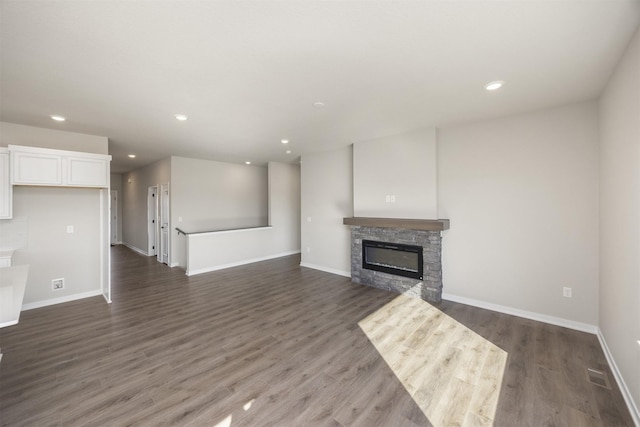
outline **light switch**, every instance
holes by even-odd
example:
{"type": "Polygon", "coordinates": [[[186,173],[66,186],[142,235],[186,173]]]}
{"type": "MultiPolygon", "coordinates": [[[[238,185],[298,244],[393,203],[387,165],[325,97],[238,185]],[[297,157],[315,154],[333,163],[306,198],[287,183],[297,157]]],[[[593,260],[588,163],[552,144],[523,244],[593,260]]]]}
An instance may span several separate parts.
{"type": "Polygon", "coordinates": [[[74,226],[70,225],[68,225],[67,228],[67,233],[72,234],[70,233],[74,233],[74,226]]]}

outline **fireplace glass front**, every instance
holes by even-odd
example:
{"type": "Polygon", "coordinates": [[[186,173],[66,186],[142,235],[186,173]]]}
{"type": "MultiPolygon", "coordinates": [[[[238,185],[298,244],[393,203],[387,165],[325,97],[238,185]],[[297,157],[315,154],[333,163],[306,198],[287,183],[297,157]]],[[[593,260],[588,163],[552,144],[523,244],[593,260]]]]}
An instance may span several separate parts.
{"type": "Polygon", "coordinates": [[[362,240],[362,252],[363,268],[411,278],[419,279],[423,279],[423,247],[419,246],[367,240],[362,240]]]}

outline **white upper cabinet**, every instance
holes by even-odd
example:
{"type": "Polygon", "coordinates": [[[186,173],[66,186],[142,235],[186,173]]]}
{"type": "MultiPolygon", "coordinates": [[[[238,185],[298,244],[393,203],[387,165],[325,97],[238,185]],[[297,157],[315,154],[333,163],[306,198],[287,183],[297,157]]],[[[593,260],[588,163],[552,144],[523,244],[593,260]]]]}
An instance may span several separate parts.
{"type": "Polygon", "coordinates": [[[24,185],[42,185],[61,186],[63,182],[62,179],[62,159],[61,155],[43,153],[14,151],[11,147],[12,183],[24,185]]]}
{"type": "Polygon", "coordinates": [[[7,219],[12,218],[12,187],[10,183],[10,157],[8,149],[0,147],[0,219],[7,219]]]}
{"type": "Polygon", "coordinates": [[[11,154],[11,184],[17,185],[57,186],[72,187],[96,187],[100,188],[109,187],[110,161],[112,156],[106,155],[49,149],[9,145],[9,150],[11,154]]]}
{"type": "Polygon", "coordinates": [[[106,155],[99,158],[89,158],[85,156],[75,156],[67,156],[67,170],[66,183],[70,186],[78,186],[89,187],[94,186],[105,187],[109,187],[109,164],[110,158],[105,160],[106,155]]]}

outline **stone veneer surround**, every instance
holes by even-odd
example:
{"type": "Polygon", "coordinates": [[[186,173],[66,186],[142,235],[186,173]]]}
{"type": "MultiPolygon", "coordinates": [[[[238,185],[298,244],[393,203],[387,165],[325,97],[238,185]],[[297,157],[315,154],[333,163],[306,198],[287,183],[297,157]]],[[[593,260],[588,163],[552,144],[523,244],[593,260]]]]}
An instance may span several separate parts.
{"type": "Polygon", "coordinates": [[[412,229],[389,226],[393,224],[385,224],[381,227],[355,225],[357,222],[370,224],[369,218],[358,222],[356,218],[345,218],[344,223],[351,225],[351,278],[353,282],[424,299],[431,302],[440,302],[442,293],[441,238],[441,230],[448,228],[448,220],[439,220],[442,227],[421,227],[433,229],[412,229]],[[423,246],[423,280],[415,279],[362,268],[362,239],[394,243],[423,246]]]}

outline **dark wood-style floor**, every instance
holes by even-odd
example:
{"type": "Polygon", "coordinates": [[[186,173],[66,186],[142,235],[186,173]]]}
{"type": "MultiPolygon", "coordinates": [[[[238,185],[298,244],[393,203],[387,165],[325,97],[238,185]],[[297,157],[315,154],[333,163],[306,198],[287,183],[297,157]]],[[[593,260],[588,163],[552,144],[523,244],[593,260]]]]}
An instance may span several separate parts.
{"type": "Polygon", "coordinates": [[[299,257],[293,256],[191,277],[121,247],[113,247],[113,302],[110,306],[99,297],[23,312],[18,325],[0,330],[0,346],[5,354],[0,365],[0,424],[7,426],[125,426],[129,425],[262,426],[408,426],[449,425],[546,426],[633,426],[632,422],[595,336],[450,302],[435,306],[371,288],[352,284],[347,278],[299,267],[299,257]],[[608,371],[613,389],[596,386],[587,381],[587,367],[608,371]],[[480,354],[479,345],[487,349],[479,365],[467,357],[480,354]],[[480,404],[473,393],[489,396],[480,404]]]}

